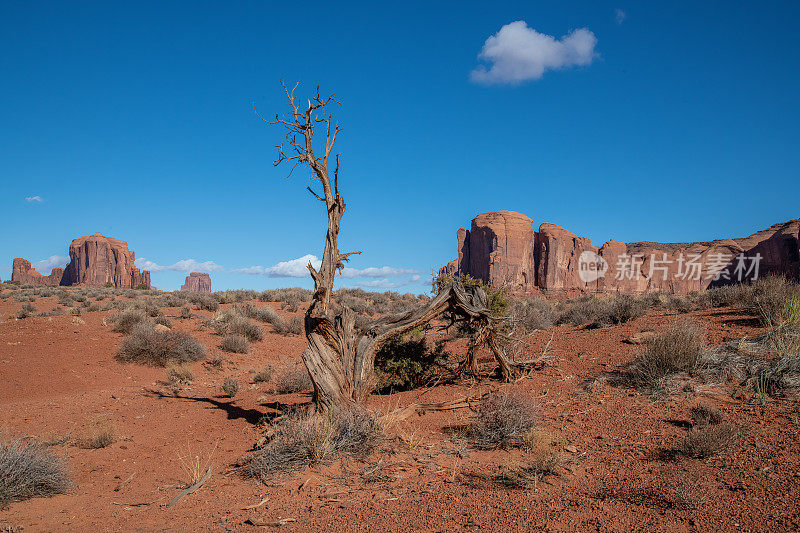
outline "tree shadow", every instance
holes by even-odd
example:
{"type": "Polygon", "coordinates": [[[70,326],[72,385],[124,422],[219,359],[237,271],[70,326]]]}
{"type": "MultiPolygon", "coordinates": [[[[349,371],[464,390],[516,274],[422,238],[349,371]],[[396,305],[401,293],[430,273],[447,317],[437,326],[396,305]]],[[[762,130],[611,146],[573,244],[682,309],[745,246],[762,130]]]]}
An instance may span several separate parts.
{"type": "Polygon", "coordinates": [[[296,408],[296,406],[275,401],[261,404],[268,410],[262,411],[258,409],[246,409],[234,404],[233,400],[224,401],[213,397],[199,397],[183,396],[166,394],[161,391],[149,389],[148,392],[163,399],[178,399],[204,403],[209,404],[215,408],[225,411],[228,420],[243,419],[252,425],[268,424],[289,410],[296,408]]]}

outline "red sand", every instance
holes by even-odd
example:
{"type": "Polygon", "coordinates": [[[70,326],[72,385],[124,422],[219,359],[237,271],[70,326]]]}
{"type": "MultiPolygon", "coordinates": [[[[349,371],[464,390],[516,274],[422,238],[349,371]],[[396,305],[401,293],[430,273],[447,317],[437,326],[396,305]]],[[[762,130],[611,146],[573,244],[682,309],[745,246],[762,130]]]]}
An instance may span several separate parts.
{"type": "MultiPolygon", "coordinates": [[[[628,362],[637,347],[621,342],[630,334],[658,326],[675,317],[673,313],[656,313],[608,330],[586,330],[562,325],[533,336],[539,346],[553,335],[550,365],[515,384],[536,398],[542,407],[542,426],[567,446],[565,467],[532,490],[509,489],[491,480],[493,473],[520,457],[520,451],[470,452],[461,460],[445,430],[468,421],[469,410],[423,414],[387,428],[397,453],[381,452],[363,463],[352,460],[306,470],[270,486],[243,479],[233,465],[250,451],[260,434],[256,424],[272,402],[295,403],[308,401],[308,395],[275,396],[268,384],[251,385],[252,372],[271,364],[279,372],[298,361],[306,343],[304,337],[268,334],[245,355],[223,354],[229,361],[218,370],[201,364],[194,365],[195,381],[174,397],[161,397],[151,391],[166,391],[163,369],[119,364],[112,358],[122,337],[102,324],[109,312],[84,313],[79,322],[68,316],[12,319],[21,305],[9,299],[0,302],[0,376],[0,432],[15,437],[33,436],[43,439],[71,435],[70,442],[51,448],[67,459],[76,486],[69,494],[14,503],[0,512],[0,529],[23,526],[25,531],[244,531],[261,529],[246,522],[250,518],[267,521],[285,517],[297,519],[283,528],[288,531],[491,531],[508,530],[589,531],[784,531],[800,529],[800,416],[797,403],[770,399],[764,405],[732,398],[733,386],[658,400],[604,383],[588,388],[581,384],[628,362]],[[700,401],[713,405],[744,430],[741,445],[734,453],[708,460],[690,459],[675,453],[685,437],[689,408],[700,401]],[[213,475],[204,487],[167,510],[164,505],[180,491],[187,478],[178,455],[212,454],[213,475]],[[74,444],[99,415],[113,423],[118,441],[104,449],[85,449],[74,444]],[[220,386],[227,375],[238,379],[243,388],[233,400],[221,396],[220,386]],[[387,478],[367,482],[360,474],[380,461],[387,478]],[[267,498],[266,504],[254,509],[243,509],[267,498]],[[399,435],[412,442],[411,447],[400,442],[399,435]]],[[[415,401],[433,402],[505,387],[494,378],[386,396],[372,396],[370,407],[383,413],[415,401]]],[[[707,325],[711,344],[759,332],[750,319],[727,309],[690,313],[707,325]]],[[[190,332],[214,352],[220,338],[200,327],[201,319],[178,320],[178,309],[163,309],[176,328],[190,332]]],[[[35,303],[40,311],[55,305],[55,298],[41,298],[35,303]]],[[[487,357],[483,369],[492,370],[487,357]]]]}

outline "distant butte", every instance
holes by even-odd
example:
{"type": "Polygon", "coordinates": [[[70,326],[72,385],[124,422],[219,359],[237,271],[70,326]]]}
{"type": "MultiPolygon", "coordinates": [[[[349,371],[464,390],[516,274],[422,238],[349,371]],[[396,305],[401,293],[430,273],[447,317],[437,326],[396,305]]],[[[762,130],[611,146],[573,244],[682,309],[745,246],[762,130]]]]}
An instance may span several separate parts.
{"type": "Polygon", "coordinates": [[[31,262],[21,258],[14,258],[12,272],[12,280],[27,284],[50,286],[65,285],[104,286],[108,285],[118,288],[136,288],[142,286],[150,287],[150,271],[139,271],[135,264],[135,253],[128,249],[127,242],[117,239],[106,237],[99,233],[89,236],[83,236],[73,240],[69,247],[70,263],[64,268],[54,268],[49,276],[44,276],[31,267],[31,262]]]}
{"type": "Polygon", "coordinates": [[[191,272],[185,279],[184,283],[179,290],[183,291],[194,292],[196,293],[211,292],[211,281],[209,273],[191,272]]]}

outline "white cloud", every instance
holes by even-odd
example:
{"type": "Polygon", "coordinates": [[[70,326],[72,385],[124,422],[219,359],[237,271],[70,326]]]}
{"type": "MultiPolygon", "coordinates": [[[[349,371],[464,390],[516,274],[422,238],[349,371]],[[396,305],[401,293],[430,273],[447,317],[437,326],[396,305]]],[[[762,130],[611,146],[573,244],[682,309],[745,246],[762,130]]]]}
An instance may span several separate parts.
{"type": "Polygon", "coordinates": [[[307,255],[291,260],[277,263],[276,265],[270,267],[256,266],[231,270],[231,272],[252,275],[261,275],[269,277],[284,277],[299,278],[309,276],[309,272],[307,268],[308,263],[311,262],[314,267],[318,269],[321,264],[321,260],[312,254],[307,255]]]}
{"type": "Polygon", "coordinates": [[[589,65],[597,55],[594,49],[598,39],[591,31],[585,28],[574,30],[560,39],[541,33],[527,26],[526,21],[515,21],[502,27],[497,33],[486,40],[478,58],[490,65],[489,69],[482,65],[471,71],[471,81],[488,84],[514,84],[529,80],[540,79],[546,70],[563,68],[574,66],[589,65]]]}
{"type": "Polygon", "coordinates": [[[166,271],[191,272],[222,272],[224,268],[212,261],[199,262],[193,259],[189,259],[181,260],[172,265],[160,265],[144,258],[140,258],[135,261],[135,265],[142,270],[148,270],[152,272],[166,271]]]}
{"type": "MultiPolygon", "coordinates": [[[[272,267],[254,266],[230,270],[231,272],[250,275],[261,275],[269,277],[283,277],[300,278],[310,276],[307,267],[309,262],[318,270],[322,261],[313,254],[308,254],[299,258],[278,263],[272,267]]],[[[346,266],[341,274],[341,278],[361,278],[398,277],[418,274],[418,270],[397,268],[386,266],[381,267],[369,267],[362,269],[357,269],[346,266]]]]}
{"type": "Polygon", "coordinates": [[[370,278],[387,277],[394,277],[417,274],[418,270],[395,268],[387,266],[381,267],[368,267],[364,269],[358,269],[347,267],[344,268],[341,274],[341,277],[346,278],[351,278],[366,277],[370,278]]]}
{"type": "Polygon", "coordinates": [[[618,25],[621,25],[624,21],[626,19],[627,15],[622,9],[617,8],[616,10],[615,8],[615,20],[618,25]]]}
{"type": "Polygon", "coordinates": [[[37,262],[32,265],[38,272],[44,275],[49,275],[53,268],[58,267],[65,267],[71,258],[67,257],[54,255],[46,259],[37,262]]]}
{"type": "Polygon", "coordinates": [[[38,195],[34,196],[26,197],[25,200],[30,203],[36,202],[39,203],[43,202],[43,199],[39,196],[38,195]]]}

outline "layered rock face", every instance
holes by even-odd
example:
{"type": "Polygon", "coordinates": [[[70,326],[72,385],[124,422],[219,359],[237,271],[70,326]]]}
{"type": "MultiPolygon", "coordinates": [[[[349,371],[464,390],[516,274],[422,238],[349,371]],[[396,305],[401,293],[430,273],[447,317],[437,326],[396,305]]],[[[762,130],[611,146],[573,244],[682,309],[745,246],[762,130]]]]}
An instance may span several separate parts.
{"type": "Polygon", "coordinates": [[[211,292],[211,281],[209,273],[191,272],[190,275],[185,278],[185,281],[179,290],[184,291],[200,293],[205,292],[211,292]]]}
{"type": "Polygon", "coordinates": [[[12,281],[18,281],[23,284],[28,284],[46,286],[58,286],[61,282],[63,275],[64,269],[59,267],[53,268],[49,276],[44,276],[31,266],[30,262],[21,258],[14,258],[12,268],[12,281]]]}
{"type": "Polygon", "coordinates": [[[91,236],[83,236],[72,241],[69,248],[70,262],[66,267],[62,281],[62,285],[75,285],[102,286],[109,283],[118,288],[135,288],[142,285],[150,286],[150,271],[140,271],[135,265],[135,253],[129,249],[125,241],[106,237],[97,233],[91,236]]]}
{"type": "Polygon", "coordinates": [[[135,255],[133,251],[129,250],[125,241],[106,237],[98,233],[91,236],[84,236],[72,241],[69,248],[70,262],[65,269],[54,268],[50,276],[43,276],[31,267],[30,262],[20,258],[14,259],[13,266],[12,279],[25,283],[50,286],[67,285],[103,286],[110,284],[116,288],[136,288],[143,285],[150,287],[150,271],[141,271],[134,265],[135,255]]]}
{"type": "Polygon", "coordinates": [[[800,221],[796,220],[778,224],[745,238],[719,240],[695,243],[627,243],[611,240],[599,247],[593,246],[588,238],[579,237],[558,225],[543,223],[537,232],[533,231],[531,219],[521,214],[505,211],[481,214],[472,221],[472,230],[458,229],[458,259],[450,262],[441,272],[469,274],[494,285],[504,285],[519,292],[540,291],[548,294],[570,296],[589,293],[640,293],[658,291],[680,294],[706,289],[711,286],[750,280],[769,274],[782,274],[795,279],[800,278],[800,221]]]}

